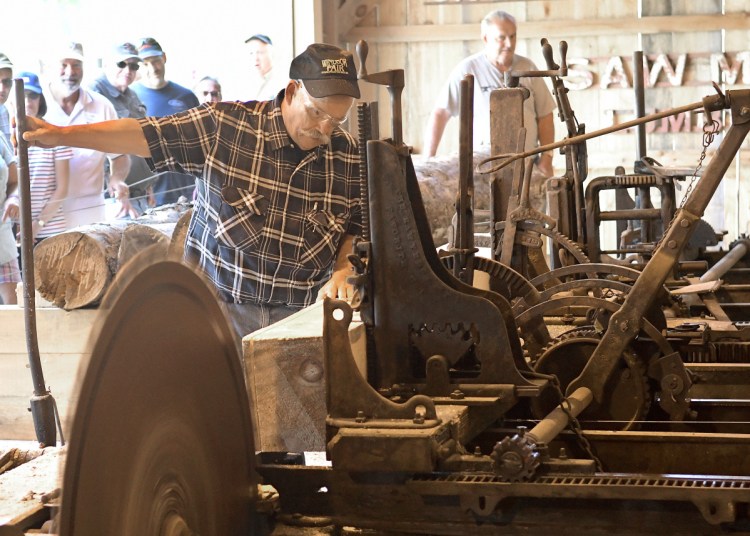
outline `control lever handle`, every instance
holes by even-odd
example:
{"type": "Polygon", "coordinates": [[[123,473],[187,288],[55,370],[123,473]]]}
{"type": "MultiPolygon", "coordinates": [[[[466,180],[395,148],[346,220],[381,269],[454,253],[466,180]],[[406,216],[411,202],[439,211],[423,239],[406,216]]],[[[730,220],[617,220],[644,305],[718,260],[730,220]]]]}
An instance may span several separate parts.
{"type": "Polygon", "coordinates": [[[366,61],[369,51],[369,46],[367,42],[363,40],[359,40],[356,44],[356,51],[359,61],[359,67],[357,75],[357,78],[361,80],[366,80],[368,77],[366,66],[366,61]]]}
{"type": "Polygon", "coordinates": [[[405,85],[404,69],[394,69],[371,74],[370,75],[367,71],[365,62],[369,51],[369,47],[366,41],[360,40],[356,45],[356,51],[359,59],[360,65],[358,72],[358,79],[367,81],[374,84],[386,86],[389,92],[391,103],[391,112],[392,136],[393,142],[397,145],[402,145],[402,117],[401,94],[405,85]]]}

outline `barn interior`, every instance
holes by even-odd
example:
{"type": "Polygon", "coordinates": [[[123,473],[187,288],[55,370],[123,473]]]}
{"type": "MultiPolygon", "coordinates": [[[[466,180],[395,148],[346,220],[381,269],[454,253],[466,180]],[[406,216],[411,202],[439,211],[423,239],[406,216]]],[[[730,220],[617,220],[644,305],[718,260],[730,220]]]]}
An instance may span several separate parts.
{"type": "Polygon", "coordinates": [[[353,53],[361,92],[342,127],[358,141],[362,229],[349,254],[351,299],[324,299],[238,340],[208,282],[182,259],[194,203],[184,199],[129,221],[103,222],[21,246],[25,280],[18,286],[18,304],[0,308],[0,535],[374,534],[750,534],[750,250],[747,134],[750,129],[750,13],[742,0],[658,1],[290,0],[285,44],[292,58],[313,42],[331,43],[353,53]],[[535,68],[505,71],[502,87],[485,89],[472,75],[460,77],[457,116],[446,125],[436,156],[427,154],[428,130],[437,95],[460,61],[483,50],[479,21],[494,9],[513,14],[517,30],[516,53],[531,59],[535,68]],[[543,82],[554,100],[554,138],[528,147],[529,124],[524,112],[531,78],[543,82]],[[545,178],[543,206],[533,201],[534,161],[551,154],[553,174],[545,178]],[[488,91],[489,115],[476,116],[475,98],[488,91]],[[477,143],[477,121],[489,126],[489,142],[477,143]]]}

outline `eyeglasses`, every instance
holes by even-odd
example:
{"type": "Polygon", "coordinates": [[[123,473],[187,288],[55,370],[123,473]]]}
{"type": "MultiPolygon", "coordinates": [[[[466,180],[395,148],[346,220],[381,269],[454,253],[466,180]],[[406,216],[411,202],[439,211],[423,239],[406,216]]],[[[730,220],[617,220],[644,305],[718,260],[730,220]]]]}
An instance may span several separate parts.
{"type": "MultiPolygon", "coordinates": [[[[334,128],[341,126],[348,121],[348,115],[339,119],[334,117],[317,107],[310,99],[305,89],[303,96],[305,100],[305,108],[309,117],[319,124],[327,120],[334,128]]],[[[300,82],[300,88],[304,87],[300,82]]]]}
{"type": "Polygon", "coordinates": [[[4,88],[8,88],[12,87],[13,81],[11,78],[7,78],[0,80],[0,85],[1,83],[4,88]]]}
{"type": "Polygon", "coordinates": [[[207,96],[215,97],[219,97],[220,95],[221,94],[217,91],[203,91],[202,93],[204,97],[207,96]]]}
{"type": "Polygon", "coordinates": [[[129,62],[121,61],[116,64],[119,69],[123,69],[127,67],[129,69],[133,71],[138,71],[140,66],[139,63],[135,62],[129,62]]]}

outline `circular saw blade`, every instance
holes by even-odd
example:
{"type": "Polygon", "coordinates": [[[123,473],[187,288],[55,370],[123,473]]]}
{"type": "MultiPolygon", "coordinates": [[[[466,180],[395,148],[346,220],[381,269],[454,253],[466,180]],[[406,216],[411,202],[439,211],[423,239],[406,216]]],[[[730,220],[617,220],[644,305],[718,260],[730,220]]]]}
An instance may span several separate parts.
{"type": "Polygon", "coordinates": [[[131,263],[103,303],[103,314],[93,332],[90,358],[79,370],[77,397],[64,474],[59,535],[66,536],[117,534],[132,536],[200,534],[204,535],[251,534],[257,479],[254,469],[254,448],[250,407],[236,341],[211,290],[189,267],[176,262],[166,261],[152,264],[131,263]]]}

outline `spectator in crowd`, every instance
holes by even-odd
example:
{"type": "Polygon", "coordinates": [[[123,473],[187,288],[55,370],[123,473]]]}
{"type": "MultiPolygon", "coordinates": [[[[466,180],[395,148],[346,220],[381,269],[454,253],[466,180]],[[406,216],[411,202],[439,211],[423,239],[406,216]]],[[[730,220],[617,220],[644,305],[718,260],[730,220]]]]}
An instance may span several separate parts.
{"type": "MultiPolygon", "coordinates": [[[[68,147],[45,148],[31,145],[28,149],[28,166],[30,179],[32,234],[33,240],[37,241],[66,230],[67,226],[62,209],[63,200],[67,197],[69,178],[69,163],[74,151],[68,147]]],[[[47,103],[38,76],[30,72],[22,72],[17,76],[24,80],[25,98],[25,112],[28,117],[43,117],[47,111],[47,103]]],[[[18,197],[13,197],[9,202],[18,205],[18,197]]]]}
{"type": "Polygon", "coordinates": [[[10,144],[10,123],[8,110],[5,106],[13,84],[13,64],[5,54],[0,51],[0,131],[6,143],[10,144]]]}
{"type": "Polygon", "coordinates": [[[352,289],[347,280],[353,269],[348,259],[356,235],[362,233],[358,171],[359,159],[355,138],[341,128],[359,91],[352,53],[330,45],[312,44],[291,62],[289,83],[275,100],[258,103],[224,102],[208,104],[165,118],[126,119],[62,130],[31,117],[25,140],[46,145],[69,144],[132,153],[151,159],[156,169],[185,169],[199,177],[198,195],[185,246],[185,258],[208,276],[214,284],[237,333],[241,336],[288,316],[323,295],[345,298],[351,297],[352,289]]]}
{"type": "MultiPolygon", "coordinates": [[[[142,103],[137,95],[129,86],[134,82],[141,63],[136,47],[132,43],[126,42],[114,47],[109,56],[105,57],[103,63],[103,73],[90,84],[90,89],[102,95],[113,104],[118,118],[142,118],[146,116],[146,106],[142,103]]],[[[151,192],[149,177],[153,175],[145,159],[130,154],[130,170],[125,180],[129,188],[131,206],[140,213],[149,208],[149,199],[151,192]]]]}
{"type": "Polygon", "coordinates": [[[146,113],[150,116],[161,117],[184,111],[199,105],[198,100],[192,91],[184,87],[166,79],[166,70],[167,56],[158,42],[152,37],[142,39],[138,51],[139,56],[143,62],[143,72],[139,81],[133,84],[131,88],[146,106],[146,113]]]}
{"type": "MultiPolygon", "coordinates": [[[[73,157],[70,161],[70,181],[68,187],[68,195],[63,204],[63,211],[69,228],[106,221],[104,198],[104,161],[108,158],[110,162],[109,192],[122,204],[119,215],[134,214],[128,198],[128,188],[124,180],[130,169],[130,158],[114,153],[106,154],[95,150],[78,148],[73,150],[73,157]]],[[[67,126],[116,119],[116,113],[111,103],[99,94],[81,87],[84,58],[82,44],[70,43],[44,66],[49,82],[49,94],[51,98],[47,103],[46,120],[55,125],[67,126]]]]}
{"type": "Polygon", "coordinates": [[[18,259],[18,251],[12,227],[13,221],[18,219],[18,192],[17,169],[11,146],[3,141],[0,145],[0,204],[3,208],[2,222],[0,220],[0,298],[3,304],[17,304],[16,288],[21,279],[20,269],[18,259]]]}
{"type": "Polygon", "coordinates": [[[196,85],[194,91],[201,104],[209,102],[213,102],[213,103],[222,101],[222,92],[220,83],[216,78],[209,76],[203,76],[196,85]]]}
{"type": "Polygon", "coordinates": [[[273,68],[273,43],[267,35],[255,34],[245,41],[249,49],[252,77],[251,84],[247,96],[248,100],[271,100],[275,99],[279,91],[285,87],[288,81],[286,74],[273,68]]]}
{"type": "MultiPolygon", "coordinates": [[[[186,88],[166,79],[166,67],[167,57],[160,44],[153,37],[142,38],[138,51],[144,67],[144,72],[139,82],[133,84],[132,88],[146,107],[146,112],[149,116],[162,117],[181,112],[199,105],[199,101],[193,92],[186,88]]],[[[155,201],[156,205],[160,205],[177,202],[181,196],[192,200],[195,187],[195,176],[174,172],[169,172],[158,176],[152,184],[155,201]]]]}
{"type": "MultiPolygon", "coordinates": [[[[514,17],[505,11],[495,10],[487,14],[481,22],[481,35],[485,50],[461,60],[451,73],[448,81],[441,91],[428,123],[424,145],[424,154],[429,157],[434,156],[448,121],[459,113],[459,92],[460,82],[466,74],[474,74],[474,123],[473,134],[475,148],[490,144],[490,95],[493,90],[505,87],[504,74],[509,71],[524,71],[537,70],[535,64],[525,57],[515,54],[517,35],[517,25],[514,17]]],[[[528,88],[531,94],[523,103],[524,126],[527,130],[526,150],[554,142],[554,119],[553,114],[556,104],[543,78],[520,77],[520,86],[528,88]]],[[[533,207],[544,212],[546,205],[546,179],[553,175],[552,152],[543,153],[536,161],[531,177],[530,198],[533,207]]]]}

